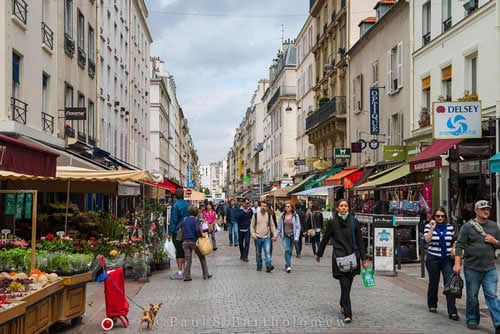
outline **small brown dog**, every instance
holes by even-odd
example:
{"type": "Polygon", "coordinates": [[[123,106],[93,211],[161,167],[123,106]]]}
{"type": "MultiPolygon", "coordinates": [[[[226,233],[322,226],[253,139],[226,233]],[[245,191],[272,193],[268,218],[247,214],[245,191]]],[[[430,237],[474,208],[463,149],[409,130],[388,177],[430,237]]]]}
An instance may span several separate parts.
{"type": "Polygon", "coordinates": [[[162,306],[162,303],[156,305],[150,304],[150,307],[148,311],[146,307],[143,308],[143,313],[140,322],[140,333],[142,333],[142,325],[145,321],[147,324],[147,328],[150,329],[154,329],[155,325],[155,319],[157,314],[159,310],[162,306]]]}

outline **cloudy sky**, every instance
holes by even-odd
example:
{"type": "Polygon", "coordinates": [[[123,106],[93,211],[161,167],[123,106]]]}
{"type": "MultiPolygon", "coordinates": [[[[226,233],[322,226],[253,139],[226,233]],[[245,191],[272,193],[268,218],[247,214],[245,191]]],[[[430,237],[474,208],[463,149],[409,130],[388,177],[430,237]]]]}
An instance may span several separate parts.
{"type": "Polygon", "coordinates": [[[296,37],[307,18],[309,6],[309,0],[146,0],[149,12],[149,25],[153,38],[151,56],[160,56],[165,62],[167,71],[174,76],[177,87],[177,98],[188,120],[191,134],[201,163],[223,160],[232,145],[235,128],[241,123],[259,79],[268,78],[268,68],[281,45],[282,36],[286,39],[296,37]]]}

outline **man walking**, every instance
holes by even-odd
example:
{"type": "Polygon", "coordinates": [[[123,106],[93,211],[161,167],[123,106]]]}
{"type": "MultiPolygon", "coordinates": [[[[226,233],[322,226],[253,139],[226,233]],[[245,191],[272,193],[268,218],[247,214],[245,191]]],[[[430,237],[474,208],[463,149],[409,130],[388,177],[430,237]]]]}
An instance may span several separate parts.
{"type": "Polygon", "coordinates": [[[248,263],[248,257],[250,241],[250,222],[254,213],[250,207],[250,200],[245,198],[242,205],[236,214],[237,225],[238,229],[238,237],[240,253],[240,260],[248,263]]]}
{"type": "Polygon", "coordinates": [[[238,246],[238,224],[236,218],[237,212],[238,214],[239,209],[236,205],[236,201],[235,199],[231,199],[229,204],[225,211],[224,223],[228,227],[229,241],[230,246],[238,246]]]}
{"type": "Polygon", "coordinates": [[[177,235],[184,219],[184,218],[188,216],[188,209],[189,205],[184,199],[184,188],[177,188],[175,194],[176,200],[171,210],[171,216],[168,228],[168,232],[167,237],[170,241],[173,237],[173,242],[175,247],[176,253],[176,260],[178,271],[168,278],[176,280],[184,279],[183,271],[185,260],[184,255],[184,251],[182,245],[182,240],[177,240],[177,235]]]}
{"type": "Polygon", "coordinates": [[[302,210],[300,201],[295,204],[296,208],[295,213],[299,216],[301,228],[298,241],[293,244],[295,244],[296,256],[298,258],[300,258],[302,249],[302,246],[303,234],[306,230],[306,225],[305,212],[302,210]]]}
{"type": "Polygon", "coordinates": [[[500,231],[497,225],[494,221],[488,219],[490,214],[491,205],[485,200],[480,200],[475,203],[475,210],[476,218],[471,220],[462,226],[457,240],[455,262],[453,269],[454,273],[460,273],[463,258],[463,268],[466,286],[466,321],[468,329],[477,329],[480,319],[478,296],[480,286],[482,286],[486,304],[489,310],[497,334],[500,334],[500,301],[497,296],[497,291],[498,275],[495,264],[495,251],[500,248],[500,231]]]}
{"type": "Polygon", "coordinates": [[[271,257],[271,243],[277,240],[276,230],[270,214],[267,209],[267,203],[263,201],[260,204],[260,211],[254,214],[250,225],[251,235],[255,242],[257,271],[262,271],[262,250],[264,250],[265,263],[266,267],[266,272],[271,272],[274,268],[271,257]]]}

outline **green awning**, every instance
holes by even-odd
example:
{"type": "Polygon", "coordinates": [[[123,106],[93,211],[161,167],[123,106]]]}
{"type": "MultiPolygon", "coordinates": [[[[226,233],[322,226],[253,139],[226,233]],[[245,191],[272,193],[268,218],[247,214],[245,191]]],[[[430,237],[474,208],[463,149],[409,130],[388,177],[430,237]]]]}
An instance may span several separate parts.
{"type": "Polygon", "coordinates": [[[312,188],[317,184],[323,181],[330,176],[335,174],[342,170],[344,168],[341,166],[337,166],[328,171],[323,174],[306,185],[305,188],[306,190],[312,188]]]}
{"type": "Polygon", "coordinates": [[[397,180],[410,174],[409,165],[410,164],[406,163],[389,172],[373,180],[367,182],[356,187],[355,186],[355,190],[372,189],[385,184],[390,183],[397,180]]]}
{"type": "Polygon", "coordinates": [[[500,171],[500,152],[497,153],[489,159],[490,165],[490,172],[493,173],[499,173],[500,171]]]}
{"type": "Polygon", "coordinates": [[[302,190],[302,187],[313,179],[317,176],[317,173],[313,173],[313,174],[307,176],[306,178],[296,185],[292,186],[294,187],[290,189],[289,192],[290,193],[296,192],[302,190]]]}

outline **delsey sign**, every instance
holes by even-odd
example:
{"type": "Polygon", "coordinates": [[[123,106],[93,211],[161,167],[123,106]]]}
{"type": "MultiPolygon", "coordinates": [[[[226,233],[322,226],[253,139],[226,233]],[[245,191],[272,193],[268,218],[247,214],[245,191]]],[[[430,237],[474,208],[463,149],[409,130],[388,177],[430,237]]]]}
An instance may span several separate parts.
{"type": "Polygon", "coordinates": [[[481,109],[481,101],[472,101],[470,102],[433,102],[434,132],[434,139],[440,139],[463,138],[482,138],[481,109]]]}
{"type": "Polygon", "coordinates": [[[378,87],[374,87],[370,88],[370,134],[373,135],[378,135],[379,133],[380,122],[379,117],[379,92],[378,87]]]}
{"type": "Polygon", "coordinates": [[[66,107],[64,110],[66,120],[86,120],[86,108],[84,107],[66,107]]]}

